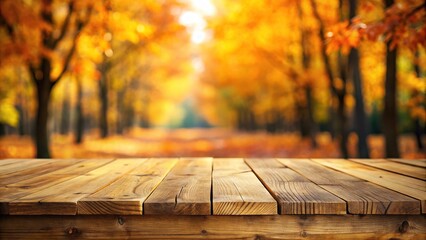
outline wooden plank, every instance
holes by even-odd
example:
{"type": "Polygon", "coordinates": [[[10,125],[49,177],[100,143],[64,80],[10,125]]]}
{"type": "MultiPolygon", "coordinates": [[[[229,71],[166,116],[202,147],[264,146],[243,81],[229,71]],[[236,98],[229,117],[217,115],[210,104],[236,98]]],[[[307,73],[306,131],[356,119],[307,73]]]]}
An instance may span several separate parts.
{"type": "Polygon", "coordinates": [[[269,193],[251,170],[245,163],[243,159],[214,159],[213,166],[213,215],[270,215],[277,214],[277,203],[275,200],[269,193]]]}
{"type": "Polygon", "coordinates": [[[420,167],[426,168],[426,159],[386,159],[392,161],[409,165],[420,167]]]}
{"type": "Polygon", "coordinates": [[[307,159],[295,161],[291,159],[279,159],[277,160],[294,170],[326,190],[345,200],[348,206],[348,213],[355,214],[420,214],[420,202],[417,200],[387,189],[382,187],[377,186],[359,179],[331,169],[307,159]]]}
{"type": "Polygon", "coordinates": [[[34,193],[43,189],[86,173],[92,170],[108,163],[112,161],[112,159],[94,159],[92,160],[84,160],[83,162],[58,170],[52,172],[48,174],[42,175],[32,178],[17,182],[6,186],[0,187],[0,214],[9,214],[9,202],[25,196],[34,193]]]}
{"type": "MultiPolygon", "coordinates": [[[[22,167],[14,172],[9,173],[0,175],[0,186],[4,186],[6,185],[15,183],[24,180],[33,178],[62,168],[67,167],[82,161],[83,160],[75,160],[72,159],[68,160],[64,160],[60,161],[56,160],[50,160],[45,164],[29,166],[22,167]]],[[[36,159],[32,161],[37,161],[36,159]]]]}
{"type": "Polygon", "coordinates": [[[16,215],[38,215],[42,214],[73,215],[77,214],[77,202],[78,200],[87,196],[110,184],[126,173],[132,170],[139,165],[138,161],[131,159],[119,159],[110,163],[84,174],[44,189],[16,200],[9,202],[9,214],[16,215]]]}
{"type": "Polygon", "coordinates": [[[277,161],[276,160],[275,158],[246,158],[246,162],[249,161],[250,161],[252,169],[253,168],[276,168],[285,168],[285,166],[277,161]]]}
{"type": "Polygon", "coordinates": [[[210,197],[211,187],[212,158],[187,158],[183,159],[179,159],[179,161],[143,204],[144,210],[144,214],[195,215],[211,215],[211,209],[210,197]]]}
{"type": "Polygon", "coordinates": [[[25,161],[32,160],[34,159],[0,159],[0,167],[3,167],[4,166],[13,164],[18,163],[21,161],[25,161]]]}
{"type": "Polygon", "coordinates": [[[385,188],[383,188],[368,182],[344,182],[339,185],[319,185],[323,188],[348,202],[348,213],[353,214],[381,214],[379,215],[388,214],[421,214],[420,201],[395,192],[385,188]]]}
{"type": "Polygon", "coordinates": [[[256,167],[255,160],[246,159],[247,164],[250,166],[259,178],[279,203],[279,210],[280,214],[346,214],[346,203],[339,198],[311,182],[303,176],[288,168],[264,168],[256,167]]]}
{"type": "Polygon", "coordinates": [[[312,160],[319,163],[323,165],[334,169],[366,180],[381,186],[398,192],[404,194],[421,201],[421,209],[422,213],[426,213],[426,182],[424,181],[408,177],[389,172],[364,165],[350,161],[341,159],[316,159],[312,160]]]}
{"type": "Polygon", "coordinates": [[[78,214],[111,214],[134,215],[141,215],[143,211],[142,204],[163,179],[170,170],[176,163],[177,159],[156,159],[149,159],[145,160],[139,159],[134,159],[142,164],[132,171],[106,187],[78,201],[77,206],[78,210],[78,214]]]}
{"type": "Polygon", "coordinates": [[[321,165],[314,162],[308,159],[276,159],[281,163],[307,178],[316,184],[325,185],[339,184],[343,181],[347,181],[356,182],[365,181],[365,180],[358,178],[336,171],[326,168],[321,165]]]}
{"type": "Polygon", "coordinates": [[[423,180],[426,180],[426,168],[419,167],[390,161],[382,159],[351,159],[351,161],[352,161],[377,168],[396,173],[416,178],[423,180]]]}
{"type": "Polygon", "coordinates": [[[7,239],[138,239],[349,239],[426,239],[426,224],[425,217],[421,215],[408,215],[404,216],[396,215],[368,215],[364,216],[352,215],[308,215],[303,217],[296,215],[250,216],[185,216],[163,215],[137,216],[87,215],[78,215],[74,216],[5,216],[0,219],[0,239],[7,239]]]}
{"type": "Polygon", "coordinates": [[[16,162],[2,166],[0,169],[0,176],[6,175],[9,174],[14,173],[21,170],[44,165],[50,162],[52,160],[42,159],[27,159],[23,160],[17,161],[16,162]]]}

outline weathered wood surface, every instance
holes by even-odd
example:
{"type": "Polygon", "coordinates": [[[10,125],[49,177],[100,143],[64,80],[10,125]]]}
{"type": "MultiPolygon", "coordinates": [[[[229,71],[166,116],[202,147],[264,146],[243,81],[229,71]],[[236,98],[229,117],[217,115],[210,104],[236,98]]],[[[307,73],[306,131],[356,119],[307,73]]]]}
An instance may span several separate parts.
{"type": "Polygon", "coordinates": [[[243,159],[215,159],[213,167],[213,215],[270,215],[277,214],[277,203],[269,193],[251,170],[245,163],[243,159]]]}
{"type": "Polygon", "coordinates": [[[392,161],[381,159],[352,159],[352,161],[374,167],[404,175],[412,177],[421,179],[422,180],[426,180],[426,168],[416,166],[401,164],[392,161]]]}
{"type": "Polygon", "coordinates": [[[289,168],[286,168],[283,164],[279,165],[277,164],[277,160],[273,159],[265,160],[266,164],[260,166],[255,159],[246,159],[246,161],[260,179],[277,200],[280,207],[280,214],[346,214],[346,203],[341,199],[313,183],[306,178],[289,168]]]}
{"type": "Polygon", "coordinates": [[[165,214],[188,215],[211,215],[211,203],[210,199],[211,187],[212,158],[195,158],[193,159],[181,159],[174,167],[156,189],[148,198],[144,204],[144,214],[165,214]]]}
{"type": "Polygon", "coordinates": [[[417,200],[387,189],[364,181],[346,174],[333,170],[307,159],[294,160],[290,159],[279,159],[280,162],[296,171],[316,184],[347,202],[348,209],[348,213],[355,214],[420,214],[420,202],[417,200]]]}
{"type": "MultiPolygon", "coordinates": [[[[97,168],[106,164],[112,161],[112,159],[110,160],[105,159],[101,160],[97,159],[91,160],[85,160],[82,162],[51,172],[48,174],[42,174],[29,179],[28,179],[4,186],[0,186],[0,214],[9,214],[9,203],[20,198],[37,192],[41,190],[55,185],[73,178],[77,177],[97,168]]],[[[0,172],[2,172],[2,168],[0,168],[0,172]]]]}
{"type": "Polygon", "coordinates": [[[77,212],[77,202],[78,200],[87,196],[108,185],[126,173],[137,167],[140,163],[132,159],[119,159],[114,161],[87,173],[41,190],[20,198],[9,203],[9,214],[30,215],[48,214],[61,215],[75,215],[77,212]]]}
{"type": "Polygon", "coordinates": [[[389,189],[406,195],[421,201],[421,209],[422,213],[426,213],[426,181],[424,181],[406,176],[371,167],[351,161],[340,159],[329,160],[327,159],[315,159],[314,161],[319,163],[323,165],[334,169],[368,181],[381,186],[389,189]]]}
{"type": "Polygon", "coordinates": [[[425,216],[419,215],[368,215],[364,216],[354,215],[308,215],[303,217],[296,215],[252,216],[195,216],[157,215],[131,216],[93,215],[79,215],[75,216],[5,216],[0,219],[0,239],[147,239],[349,239],[426,239],[426,225],[425,216]]]}
{"type": "MultiPolygon", "coordinates": [[[[3,186],[19,182],[27,179],[31,179],[40,175],[41,175],[70,166],[77,164],[83,160],[69,160],[65,161],[61,161],[53,162],[54,161],[41,162],[38,164],[29,164],[35,161],[27,161],[20,163],[22,164],[17,163],[15,167],[11,169],[12,171],[8,173],[2,171],[3,174],[0,177],[0,186],[3,186]]],[[[6,166],[1,166],[1,168],[7,168],[7,166],[13,166],[10,164],[6,166]]]]}
{"type": "Polygon", "coordinates": [[[392,161],[409,165],[421,167],[426,168],[426,159],[418,159],[414,160],[402,159],[388,159],[388,160],[392,161]]]}
{"type": "Polygon", "coordinates": [[[184,158],[180,159],[55,160],[41,159],[0,160],[0,214],[19,215],[150,215],[259,215],[294,214],[301,215],[314,214],[413,215],[424,214],[426,210],[426,182],[420,173],[424,168],[412,163],[421,163],[425,160],[393,160],[291,159],[222,159],[202,158],[184,158]]]}
{"type": "Polygon", "coordinates": [[[138,167],[116,181],[102,189],[78,201],[78,214],[116,214],[141,215],[143,211],[142,205],[145,200],[163,179],[165,176],[176,163],[177,159],[149,159],[147,160],[137,159],[134,161],[140,161],[138,167]]]}

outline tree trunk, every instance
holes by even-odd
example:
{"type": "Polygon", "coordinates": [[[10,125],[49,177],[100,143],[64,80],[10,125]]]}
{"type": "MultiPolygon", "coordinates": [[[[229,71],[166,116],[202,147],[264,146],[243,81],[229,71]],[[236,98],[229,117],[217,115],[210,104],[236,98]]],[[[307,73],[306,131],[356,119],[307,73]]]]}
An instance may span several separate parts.
{"type": "Polygon", "coordinates": [[[59,130],[60,134],[64,135],[68,134],[69,130],[70,118],[70,104],[68,98],[68,96],[64,96],[64,98],[62,102],[61,112],[61,116],[60,118],[61,120],[59,130]]]}
{"type": "Polygon", "coordinates": [[[38,103],[36,115],[36,123],[35,128],[36,132],[35,136],[36,144],[36,158],[50,158],[49,141],[49,137],[47,128],[48,116],[48,109],[51,90],[50,75],[50,62],[48,64],[46,59],[42,61],[46,61],[43,65],[49,65],[43,68],[43,79],[37,83],[37,97],[38,103]]]}
{"type": "Polygon", "coordinates": [[[99,122],[100,120],[100,134],[101,138],[106,138],[108,135],[108,121],[107,117],[108,105],[108,90],[107,77],[107,73],[105,67],[106,63],[103,63],[104,66],[102,67],[101,72],[102,76],[99,82],[99,94],[101,106],[100,113],[99,122]]]}
{"type": "Polygon", "coordinates": [[[325,29],[324,25],[319,14],[315,0],[310,0],[311,6],[313,10],[313,14],[319,25],[319,36],[322,42],[320,52],[321,50],[321,55],[324,65],[327,76],[330,82],[330,89],[332,96],[336,96],[338,100],[337,115],[338,121],[338,131],[340,143],[340,147],[341,153],[344,158],[348,158],[347,143],[347,139],[348,135],[347,130],[346,115],[345,111],[344,98],[346,94],[346,69],[343,64],[342,58],[339,57],[341,81],[342,81],[342,85],[341,90],[338,86],[334,78],[331,64],[326,52],[326,48],[325,29]]]}
{"type": "Polygon", "coordinates": [[[116,110],[117,111],[116,128],[116,132],[118,135],[122,135],[124,130],[124,124],[125,114],[127,113],[126,108],[124,104],[124,100],[125,90],[123,89],[119,89],[121,90],[117,90],[116,110]]]}
{"type": "Polygon", "coordinates": [[[340,95],[336,98],[338,98],[338,103],[339,101],[337,112],[338,122],[338,126],[337,126],[339,134],[339,146],[341,154],[343,158],[348,158],[349,156],[347,145],[348,139],[348,130],[347,123],[348,123],[346,114],[345,109],[345,95],[340,95]]]}
{"type": "MultiPolygon", "coordinates": [[[[367,119],[364,107],[363,91],[362,86],[362,81],[360,72],[359,59],[359,52],[357,48],[352,48],[349,55],[349,75],[352,79],[354,85],[355,97],[355,126],[358,137],[358,146],[357,144],[359,158],[369,158],[369,150],[367,142],[368,133],[367,130],[367,119]]],[[[356,0],[351,0],[353,1],[349,1],[349,15],[350,19],[354,18],[356,14],[357,2],[356,0]]]]}
{"type": "MultiPolygon", "coordinates": [[[[318,145],[316,139],[316,131],[317,133],[316,125],[313,114],[313,106],[312,87],[310,81],[303,86],[304,90],[304,94],[306,99],[306,106],[302,107],[302,111],[305,111],[302,115],[304,119],[300,119],[307,125],[306,131],[307,130],[306,136],[309,136],[311,141],[311,146],[315,149],[318,145]]],[[[304,71],[307,72],[310,66],[311,62],[311,56],[309,50],[309,44],[308,33],[305,28],[303,24],[303,12],[301,4],[297,4],[299,21],[300,22],[301,36],[302,58],[302,62],[304,71]]]]}
{"type": "MultiPolygon", "coordinates": [[[[422,135],[423,131],[422,130],[422,126],[421,121],[419,117],[415,117],[413,120],[414,124],[414,132],[416,140],[418,150],[421,151],[425,148],[424,147],[422,140],[422,135]]],[[[419,63],[419,54],[418,49],[415,54],[416,62],[414,65],[415,72],[417,77],[420,78],[422,77],[421,71],[419,63]]],[[[418,91],[414,91],[412,94],[413,99],[419,95],[419,93],[418,91]]]]}
{"type": "MultiPolygon", "coordinates": [[[[389,40],[386,45],[386,67],[385,90],[384,106],[383,119],[383,128],[385,139],[385,158],[398,158],[400,157],[398,145],[397,118],[396,91],[397,84],[396,73],[397,68],[396,64],[397,56],[397,49],[391,49],[390,42],[389,40]]],[[[393,0],[386,0],[386,8],[389,8],[394,2],[393,0]]]]}
{"type": "Polygon", "coordinates": [[[305,89],[307,101],[307,106],[309,129],[309,133],[311,141],[311,144],[313,148],[317,148],[318,146],[316,139],[317,127],[314,119],[313,104],[312,88],[309,86],[308,85],[305,89]]]}
{"type": "Polygon", "coordinates": [[[383,130],[385,137],[385,145],[386,143],[385,156],[388,158],[398,158],[399,156],[398,142],[397,121],[396,91],[396,59],[397,53],[396,49],[390,50],[390,43],[387,43],[386,64],[385,94],[384,104],[383,121],[384,126],[383,130]]]}
{"type": "Polygon", "coordinates": [[[82,143],[83,138],[84,124],[84,119],[82,107],[82,85],[79,76],[77,76],[77,93],[76,112],[76,116],[75,135],[75,143],[78,144],[82,143]]]}

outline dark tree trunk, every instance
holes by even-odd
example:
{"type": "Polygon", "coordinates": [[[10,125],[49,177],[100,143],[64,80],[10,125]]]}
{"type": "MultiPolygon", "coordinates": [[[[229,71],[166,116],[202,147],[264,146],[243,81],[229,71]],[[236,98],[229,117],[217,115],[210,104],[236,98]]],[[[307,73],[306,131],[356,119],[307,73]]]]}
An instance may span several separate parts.
{"type": "MultiPolygon", "coordinates": [[[[421,151],[425,148],[424,147],[422,140],[422,135],[423,131],[422,130],[422,126],[421,121],[419,117],[415,117],[413,121],[414,123],[414,132],[416,140],[418,150],[421,151]]],[[[416,60],[417,60],[415,65],[414,66],[416,74],[417,77],[419,78],[423,77],[422,76],[419,63],[419,53],[417,50],[415,54],[416,60]]],[[[419,94],[418,90],[417,92],[416,90],[412,95],[414,96],[412,97],[417,97],[419,94]]]]}
{"type": "MultiPolygon", "coordinates": [[[[349,55],[349,74],[352,79],[354,85],[355,99],[355,126],[358,137],[358,146],[357,144],[359,158],[369,158],[369,150],[367,142],[368,133],[367,128],[367,119],[364,107],[363,91],[362,86],[362,80],[360,72],[359,59],[359,52],[357,48],[352,48],[349,55]]],[[[349,1],[349,18],[351,19],[356,16],[357,0],[349,1]]]]}
{"type": "Polygon", "coordinates": [[[390,50],[390,43],[387,43],[386,64],[385,94],[384,104],[383,121],[384,126],[383,130],[385,137],[385,142],[386,146],[385,155],[388,158],[398,158],[399,156],[398,140],[397,123],[396,89],[396,61],[397,53],[396,49],[390,50]]]}
{"type": "MultiPolygon", "coordinates": [[[[303,113],[302,114],[302,124],[307,124],[307,131],[305,135],[302,131],[302,136],[304,135],[310,137],[312,147],[315,148],[318,146],[316,139],[316,135],[317,129],[315,121],[314,122],[313,105],[312,88],[311,83],[306,83],[304,87],[304,93],[306,101],[306,105],[302,109],[303,113]]],[[[303,69],[308,72],[311,62],[311,56],[309,50],[309,44],[308,33],[305,28],[303,24],[303,11],[301,5],[297,4],[299,20],[300,22],[301,36],[302,58],[303,69]]]]}
{"type": "MultiPolygon", "coordinates": [[[[388,41],[386,45],[386,69],[385,88],[384,109],[382,121],[384,126],[383,130],[385,138],[385,158],[400,158],[398,143],[397,120],[397,111],[396,98],[397,86],[396,72],[397,68],[396,64],[397,56],[397,48],[391,49],[391,43],[388,41]]],[[[389,8],[394,2],[393,0],[386,0],[386,8],[389,8]]]]}
{"type": "Polygon", "coordinates": [[[117,110],[116,129],[117,134],[121,135],[122,133],[123,135],[123,128],[125,115],[126,113],[124,105],[124,90],[122,89],[117,91],[117,100],[116,104],[117,110]]]}
{"type": "Polygon", "coordinates": [[[331,93],[331,102],[327,112],[328,112],[328,120],[326,124],[327,124],[327,128],[330,134],[330,136],[333,141],[336,139],[337,133],[336,124],[337,126],[336,119],[337,120],[335,108],[333,107],[334,97],[333,93],[331,93]]]}
{"type": "Polygon", "coordinates": [[[82,143],[83,139],[84,123],[84,119],[82,105],[82,95],[83,97],[82,90],[82,86],[80,78],[77,75],[77,93],[76,112],[75,139],[75,143],[78,144],[82,143]]]}
{"type": "Polygon", "coordinates": [[[309,134],[311,141],[312,146],[313,148],[317,148],[318,146],[316,139],[316,135],[317,131],[316,123],[314,119],[313,104],[312,88],[309,86],[308,85],[305,89],[307,101],[307,108],[309,128],[309,134]]]}
{"type": "Polygon", "coordinates": [[[347,123],[348,123],[346,114],[345,109],[345,99],[344,95],[339,95],[338,98],[339,103],[338,106],[337,112],[338,122],[338,126],[337,126],[339,134],[340,141],[339,142],[339,148],[343,158],[347,158],[349,157],[347,145],[348,139],[348,133],[347,128],[348,130],[347,123]]]}
{"type": "Polygon", "coordinates": [[[18,126],[18,133],[20,136],[24,136],[25,134],[25,124],[24,111],[22,106],[21,103],[20,103],[15,106],[15,107],[18,112],[19,117],[18,126]]]}
{"type": "Polygon", "coordinates": [[[64,135],[68,134],[69,130],[70,118],[70,104],[68,98],[68,96],[65,96],[62,103],[61,112],[61,119],[60,126],[59,130],[60,134],[64,135]]]}
{"type": "Polygon", "coordinates": [[[6,136],[6,124],[2,123],[0,123],[0,137],[6,136]]]}
{"type": "Polygon", "coordinates": [[[36,115],[35,135],[36,145],[36,158],[50,158],[49,141],[49,137],[47,128],[48,118],[48,109],[50,96],[51,92],[50,69],[50,63],[47,59],[43,59],[42,61],[43,69],[43,78],[38,82],[37,87],[37,97],[38,103],[36,115]]]}
{"type": "Polygon", "coordinates": [[[319,36],[321,40],[322,44],[320,49],[322,58],[327,76],[330,82],[330,89],[332,93],[332,96],[336,96],[338,100],[337,114],[338,124],[338,136],[340,143],[340,150],[343,157],[346,158],[348,157],[347,144],[347,139],[348,135],[347,128],[346,112],[345,111],[344,98],[346,94],[346,70],[345,66],[341,57],[339,55],[340,74],[340,78],[342,82],[340,89],[334,78],[332,67],[329,59],[327,55],[326,49],[325,28],[318,11],[317,6],[315,0],[310,0],[311,6],[313,10],[313,14],[319,25],[319,36]]]}
{"type": "Polygon", "coordinates": [[[103,63],[104,66],[102,67],[101,72],[102,76],[99,82],[99,94],[101,106],[99,119],[100,123],[99,124],[100,130],[100,134],[101,138],[104,138],[108,136],[108,121],[107,117],[108,105],[108,85],[106,67],[105,69],[106,63],[103,63]]]}

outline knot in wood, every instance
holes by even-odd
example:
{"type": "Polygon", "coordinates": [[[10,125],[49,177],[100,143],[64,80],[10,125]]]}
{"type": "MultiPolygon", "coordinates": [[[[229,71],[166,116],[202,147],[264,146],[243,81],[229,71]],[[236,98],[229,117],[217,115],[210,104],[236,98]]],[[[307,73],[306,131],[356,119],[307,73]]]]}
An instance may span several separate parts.
{"type": "Polygon", "coordinates": [[[407,232],[409,228],[409,224],[408,221],[404,220],[400,226],[399,228],[399,232],[401,233],[405,233],[407,232]]]}
{"type": "Polygon", "coordinates": [[[66,229],[66,234],[70,235],[71,236],[77,236],[81,234],[79,233],[81,233],[79,229],[75,227],[70,227],[66,229]]]}
{"type": "Polygon", "coordinates": [[[123,217],[119,216],[118,219],[117,218],[119,224],[122,225],[126,222],[125,221],[123,217]]]}
{"type": "Polygon", "coordinates": [[[300,234],[301,237],[306,238],[308,234],[307,233],[306,231],[302,230],[300,234]]]}

